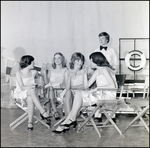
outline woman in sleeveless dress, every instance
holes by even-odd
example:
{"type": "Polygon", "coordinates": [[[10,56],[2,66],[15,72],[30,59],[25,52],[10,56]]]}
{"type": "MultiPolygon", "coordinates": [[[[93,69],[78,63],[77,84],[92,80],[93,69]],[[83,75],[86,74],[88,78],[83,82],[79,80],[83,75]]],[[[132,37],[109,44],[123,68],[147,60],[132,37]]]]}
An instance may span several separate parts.
{"type": "MultiPolygon", "coordinates": [[[[56,108],[56,98],[55,93],[53,88],[64,88],[64,89],[66,88],[66,84],[68,76],[68,70],[66,66],[66,62],[65,58],[62,53],[57,52],[56,54],[55,52],[52,62],[52,67],[49,67],[48,72],[48,74],[46,74],[46,70],[44,71],[43,71],[45,83],[46,84],[44,88],[47,89],[47,95],[49,99],[49,103],[48,101],[49,107],[48,111],[49,113],[51,112],[51,108],[52,106],[53,113],[56,120],[60,119],[60,117],[59,113],[56,108]]],[[[60,97],[60,93],[61,94],[63,90],[58,90],[56,91],[57,93],[57,97],[60,97]]]]}
{"type": "Polygon", "coordinates": [[[96,93],[99,91],[95,91],[98,89],[91,90],[87,89],[96,81],[97,85],[97,88],[117,88],[117,85],[115,76],[113,72],[112,71],[113,69],[108,62],[103,54],[99,52],[94,52],[96,53],[93,53],[89,56],[91,68],[96,69],[93,74],[89,80],[87,79],[87,75],[85,72],[84,77],[84,87],[88,90],[80,90],[76,91],[74,98],[72,109],[67,117],[56,130],[52,131],[58,133],[64,132],[64,131],[69,129],[69,126],[73,125],[75,127],[77,124],[76,118],[82,106],[89,106],[95,104],[98,100],[110,98],[113,99],[115,99],[116,92],[112,91],[104,91],[104,94],[100,95],[102,94],[96,93]]]}
{"type": "Polygon", "coordinates": [[[33,70],[34,66],[34,59],[33,57],[29,55],[26,55],[22,57],[19,64],[20,64],[21,71],[20,69],[16,74],[16,87],[14,91],[14,98],[17,100],[21,100],[22,103],[23,101],[27,102],[28,118],[28,130],[33,130],[33,126],[32,119],[33,121],[34,104],[39,110],[41,114],[44,119],[47,119],[48,122],[50,122],[50,120],[49,116],[41,105],[37,94],[36,93],[36,88],[35,77],[37,76],[38,72],[35,70],[33,70]]]}
{"type": "Polygon", "coordinates": [[[64,106],[65,116],[66,116],[70,113],[72,106],[74,96],[77,90],[84,89],[84,81],[83,83],[84,78],[84,74],[86,71],[83,66],[84,66],[85,60],[85,58],[83,54],[79,52],[76,52],[72,54],[69,65],[70,66],[69,69],[69,75],[67,83],[67,88],[69,89],[67,89],[64,97],[62,97],[63,102],[64,106]]]}

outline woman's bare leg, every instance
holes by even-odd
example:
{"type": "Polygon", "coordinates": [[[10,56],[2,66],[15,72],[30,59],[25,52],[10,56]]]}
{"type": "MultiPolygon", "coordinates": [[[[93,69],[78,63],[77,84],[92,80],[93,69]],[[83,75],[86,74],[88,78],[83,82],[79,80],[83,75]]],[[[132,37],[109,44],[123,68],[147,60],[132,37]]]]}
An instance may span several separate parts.
{"type": "Polygon", "coordinates": [[[38,97],[37,96],[35,92],[35,89],[29,89],[28,92],[28,97],[29,95],[32,99],[32,100],[37,108],[39,109],[40,113],[44,115],[42,116],[47,117],[50,116],[45,112],[44,108],[42,108],[41,104],[38,97]],[[44,113],[45,114],[43,114],[43,113],[44,113]]]}
{"type": "Polygon", "coordinates": [[[76,117],[82,106],[83,102],[82,98],[81,91],[77,91],[75,94],[73,104],[71,111],[67,117],[62,123],[63,124],[68,124],[72,121],[75,121],[76,119],[76,117]]]}
{"type": "Polygon", "coordinates": [[[48,97],[50,98],[49,109],[50,110],[52,106],[53,111],[56,112],[57,112],[56,105],[54,101],[55,97],[54,90],[51,86],[49,89],[49,96],[48,97]]]}
{"type": "Polygon", "coordinates": [[[65,95],[64,98],[63,103],[64,101],[63,105],[64,103],[65,116],[68,116],[71,110],[73,101],[73,95],[71,91],[72,90],[67,90],[65,95]]]}
{"type": "Polygon", "coordinates": [[[28,122],[32,123],[34,110],[34,104],[32,99],[31,96],[28,96],[27,99],[27,103],[28,117],[28,122]]]}

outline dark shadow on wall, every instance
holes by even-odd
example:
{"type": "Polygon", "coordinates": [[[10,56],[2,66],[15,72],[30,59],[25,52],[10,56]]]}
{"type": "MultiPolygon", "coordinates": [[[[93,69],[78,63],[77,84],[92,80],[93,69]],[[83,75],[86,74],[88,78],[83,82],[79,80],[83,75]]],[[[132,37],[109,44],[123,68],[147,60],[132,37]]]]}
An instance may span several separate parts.
{"type": "Polygon", "coordinates": [[[18,47],[13,50],[14,57],[17,62],[15,64],[12,68],[11,73],[11,75],[15,75],[16,72],[20,69],[19,62],[22,56],[26,54],[24,48],[20,47],[18,47]]]}
{"type": "Polygon", "coordinates": [[[20,58],[24,55],[26,54],[24,48],[20,47],[18,47],[13,50],[15,59],[18,61],[20,61],[20,58]]]}

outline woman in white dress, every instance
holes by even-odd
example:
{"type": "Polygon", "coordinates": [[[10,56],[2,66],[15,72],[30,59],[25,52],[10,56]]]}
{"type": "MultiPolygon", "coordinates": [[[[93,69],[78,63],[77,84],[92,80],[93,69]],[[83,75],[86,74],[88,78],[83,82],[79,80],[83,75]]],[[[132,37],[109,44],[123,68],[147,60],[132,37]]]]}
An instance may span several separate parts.
{"type": "MultiPolygon", "coordinates": [[[[68,130],[71,125],[73,125],[73,127],[76,127],[77,123],[76,118],[82,106],[87,106],[95,104],[98,100],[105,99],[115,99],[116,97],[116,92],[114,91],[104,91],[104,93],[101,99],[101,94],[97,93],[95,93],[96,89],[94,90],[80,90],[76,91],[74,98],[72,109],[67,117],[56,130],[55,130],[52,132],[59,133],[63,132],[67,130],[68,130]]],[[[87,75],[85,72],[84,77],[84,87],[87,89],[96,81],[97,86],[99,89],[102,88],[117,88],[117,84],[116,80],[115,75],[112,70],[114,70],[113,69],[108,62],[103,54],[99,52],[94,52],[89,56],[91,68],[96,69],[93,74],[91,78],[88,81],[87,79],[87,75]]]]}
{"type": "Polygon", "coordinates": [[[68,76],[68,70],[66,64],[66,60],[62,53],[58,52],[56,53],[55,53],[52,61],[52,65],[50,66],[48,70],[48,74],[46,74],[46,70],[42,71],[42,73],[44,76],[45,84],[46,84],[44,88],[47,89],[48,96],[49,100],[47,103],[49,104],[48,110],[49,114],[51,112],[51,108],[52,106],[54,116],[56,120],[60,119],[60,117],[59,113],[56,108],[56,97],[60,97],[60,93],[61,94],[63,90],[57,90],[57,95],[59,96],[55,96],[54,88],[66,88],[66,84],[68,76]]]}
{"type": "Polygon", "coordinates": [[[75,94],[77,90],[85,89],[84,88],[84,73],[86,73],[86,69],[83,67],[85,62],[85,58],[83,54],[79,52],[76,52],[72,54],[69,65],[70,66],[69,69],[69,76],[67,80],[68,80],[67,83],[67,89],[64,97],[63,98],[63,102],[64,106],[65,116],[67,116],[70,112],[71,110],[74,97],[75,94]]]}
{"type": "Polygon", "coordinates": [[[41,105],[37,94],[36,93],[36,88],[35,77],[36,77],[38,73],[36,70],[32,70],[34,69],[34,59],[33,57],[29,55],[24,55],[26,56],[21,57],[20,64],[19,62],[21,70],[19,70],[16,74],[16,89],[14,91],[14,98],[17,100],[21,100],[22,103],[23,101],[27,102],[28,118],[28,130],[33,130],[33,122],[32,124],[34,109],[34,103],[39,110],[43,118],[50,122],[50,120],[49,116],[41,105]]]}

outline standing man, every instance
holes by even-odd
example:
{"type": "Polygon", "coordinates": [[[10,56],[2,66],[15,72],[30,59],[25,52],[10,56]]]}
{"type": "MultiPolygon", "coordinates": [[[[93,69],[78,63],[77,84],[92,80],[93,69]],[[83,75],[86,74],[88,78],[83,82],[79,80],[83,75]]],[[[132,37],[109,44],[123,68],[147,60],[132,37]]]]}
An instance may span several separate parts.
{"type": "Polygon", "coordinates": [[[103,53],[106,58],[111,66],[115,69],[114,72],[115,73],[117,73],[119,65],[119,62],[118,55],[115,49],[114,49],[109,46],[108,45],[108,44],[110,40],[110,36],[109,34],[105,32],[101,32],[98,36],[99,37],[100,45],[94,52],[98,52],[98,51],[103,53]]]}
{"type": "MultiPolygon", "coordinates": [[[[106,32],[102,32],[97,36],[99,37],[100,45],[99,47],[94,50],[94,52],[99,52],[103,53],[106,58],[111,66],[115,69],[114,72],[116,74],[118,70],[119,66],[119,62],[118,55],[115,49],[114,49],[109,46],[108,45],[108,44],[110,40],[110,35],[106,32]]],[[[98,122],[102,122],[102,118],[100,112],[99,114],[99,110],[97,110],[97,112],[95,114],[95,120],[98,120],[98,122]]],[[[113,117],[114,119],[113,120],[115,121],[115,118],[113,117]]],[[[88,72],[90,73],[93,71],[89,72],[91,71],[88,72]]]]}

